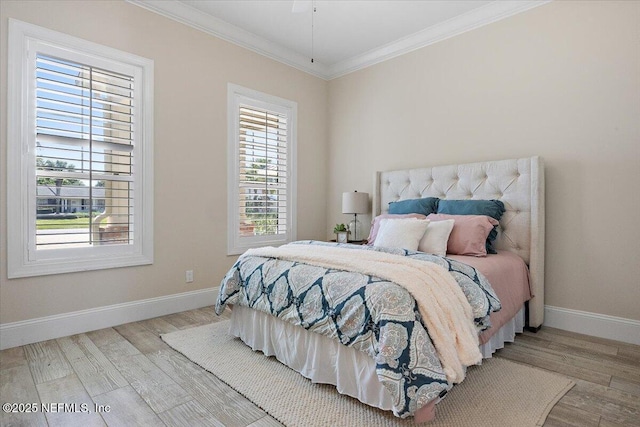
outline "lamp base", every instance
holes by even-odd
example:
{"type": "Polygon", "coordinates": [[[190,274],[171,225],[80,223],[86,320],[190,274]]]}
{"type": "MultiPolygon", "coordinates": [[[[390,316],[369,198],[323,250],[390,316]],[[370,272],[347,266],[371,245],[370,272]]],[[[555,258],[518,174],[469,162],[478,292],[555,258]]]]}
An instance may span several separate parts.
{"type": "Polygon", "coordinates": [[[362,225],[360,221],[356,218],[349,223],[348,228],[351,234],[350,237],[355,241],[359,241],[363,239],[362,234],[362,225]]]}

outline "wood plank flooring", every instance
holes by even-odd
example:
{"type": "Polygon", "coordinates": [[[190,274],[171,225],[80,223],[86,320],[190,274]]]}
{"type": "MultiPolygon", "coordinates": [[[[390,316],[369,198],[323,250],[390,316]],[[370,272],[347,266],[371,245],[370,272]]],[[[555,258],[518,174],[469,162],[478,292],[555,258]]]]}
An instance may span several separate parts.
{"type": "MultiPolygon", "coordinates": [[[[45,413],[0,413],[0,426],[198,426],[277,427],[279,423],[221,381],[166,345],[160,338],[161,334],[219,321],[229,317],[227,312],[221,317],[215,316],[212,306],[147,320],[0,351],[0,397],[1,402],[74,404],[45,413]],[[80,412],[69,412],[70,407],[80,412]]],[[[515,341],[494,355],[572,377],[576,384],[551,411],[544,426],[574,426],[585,427],[640,426],[640,346],[623,343],[544,327],[537,333],[524,332],[515,341]]]]}

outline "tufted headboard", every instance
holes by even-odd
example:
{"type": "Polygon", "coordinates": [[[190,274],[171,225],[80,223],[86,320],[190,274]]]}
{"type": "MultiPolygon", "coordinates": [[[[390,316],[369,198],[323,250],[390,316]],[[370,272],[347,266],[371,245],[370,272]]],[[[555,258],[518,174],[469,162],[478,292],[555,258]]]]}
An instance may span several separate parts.
{"type": "Polygon", "coordinates": [[[535,157],[456,165],[440,166],[384,172],[376,172],[374,180],[373,207],[374,216],[388,212],[388,203],[394,201],[426,197],[437,197],[443,199],[498,199],[504,203],[506,211],[501,219],[495,246],[498,249],[511,251],[522,257],[529,267],[531,288],[534,295],[529,304],[529,327],[536,328],[542,324],[544,315],[544,235],[545,231],[544,194],[544,171],[541,157],[535,157]]]}

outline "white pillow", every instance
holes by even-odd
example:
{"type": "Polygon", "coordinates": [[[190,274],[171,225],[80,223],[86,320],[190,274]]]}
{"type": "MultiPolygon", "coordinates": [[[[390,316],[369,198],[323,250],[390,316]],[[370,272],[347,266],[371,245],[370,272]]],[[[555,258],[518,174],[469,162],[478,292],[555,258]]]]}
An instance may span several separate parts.
{"type": "Polygon", "coordinates": [[[451,219],[446,220],[436,221],[431,221],[428,226],[424,235],[420,241],[417,249],[422,252],[443,256],[446,255],[448,240],[454,226],[455,220],[451,219]]]}
{"type": "Polygon", "coordinates": [[[373,245],[379,247],[400,248],[415,251],[418,249],[418,245],[425,233],[430,222],[429,220],[412,218],[394,219],[385,218],[381,220],[377,236],[373,245]]]}

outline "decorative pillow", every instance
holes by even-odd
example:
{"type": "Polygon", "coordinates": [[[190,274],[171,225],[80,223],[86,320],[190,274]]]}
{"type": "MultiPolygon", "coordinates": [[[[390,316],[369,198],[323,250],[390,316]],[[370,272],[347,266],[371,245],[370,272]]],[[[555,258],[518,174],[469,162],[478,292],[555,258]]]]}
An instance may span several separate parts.
{"type": "Polygon", "coordinates": [[[492,217],[481,215],[459,215],[437,214],[431,214],[426,218],[434,222],[453,219],[455,222],[448,240],[447,249],[447,253],[451,254],[476,256],[483,257],[487,255],[486,244],[487,237],[491,231],[499,222],[492,217]]]}
{"type": "Polygon", "coordinates": [[[409,218],[426,219],[426,216],[421,214],[382,214],[375,217],[372,223],[370,234],[367,240],[367,245],[374,245],[379,229],[380,225],[380,221],[385,218],[394,218],[398,219],[405,218],[409,218]]]}
{"type": "Polygon", "coordinates": [[[437,213],[439,198],[429,197],[425,198],[403,200],[389,203],[389,214],[405,214],[416,213],[426,215],[433,213],[437,213]]]}
{"type": "Polygon", "coordinates": [[[433,254],[441,256],[445,256],[447,252],[448,242],[451,233],[454,226],[455,220],[450,219],[446,220],[434,221],[430,222],[425,233],[418,246],[418,250],[422,252],[433,254]]]}
{"type": "MultiPolygon", "coordinates": [[[[499,221],[504,213],[505,209],[503,202],[498,200],[449,200],[443,199],[438,202],[437,209],[437,214],[468,215],[485,215],[499,221]]],[[[487,252],[493,254],[497,253],[493,247],[493,243],[497,237],[497,227],[494,227],[487,238],[486,247],[487,252]]]]}
{"type": "Polygon", "coordinates": [[[400,248],[415,251],[418,249],[418,245],[425,233],[430,221],[425,219],[410,218],[398,219],[385,218],[381,220],[379,229],[374,246],[393,248],[400,248]]]}
{"type": "Polygon", "coordinates": [[[484,215],[489,216],[499,221],[505,211],[504,202],[497,200],[451,200],[443,199],[438,202],[437,213],[460,215],[484,215]]]}

